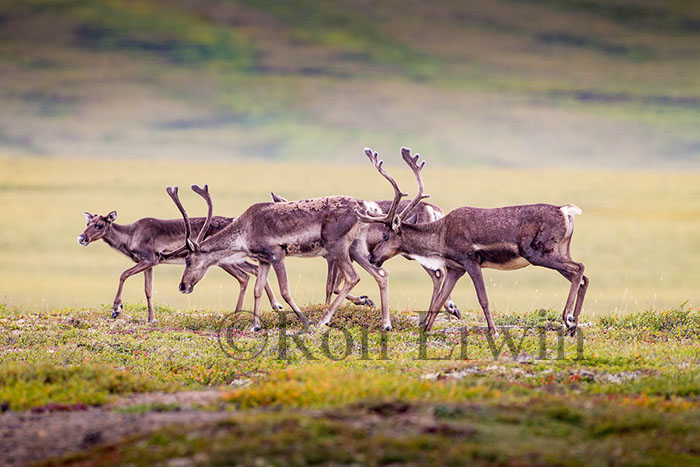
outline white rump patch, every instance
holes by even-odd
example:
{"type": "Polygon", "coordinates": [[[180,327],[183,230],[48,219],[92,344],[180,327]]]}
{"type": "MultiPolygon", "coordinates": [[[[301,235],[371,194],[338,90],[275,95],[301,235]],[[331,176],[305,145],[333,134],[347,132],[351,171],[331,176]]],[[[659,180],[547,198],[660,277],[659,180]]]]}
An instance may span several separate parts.
{"type": "Polygon", "coordinates": [[[415,260],[424,267],[428,269],[437,271],[445,266],[445,260],[438,256],[432,256],[428,257],[424,256],[414,255],[410,254],[412,255],[408,255],[410,258],[415,260]]]}
{"type": "Polygon", "coordinates": [[[559,209],[567,216],[580,215],[582,214],[582,210],[577,206],[572,204],[568,204],[568,205],[563,206],[559,209]]]}
{"type": "Polygon", "coordinates": [[[566,227],[566,231],[565,238],[569,237],[573,234],[574,224],[574,215],[582,215],[582,210],[578,206],[571,204],[563,206],[560,209],[564,216],[565,223],[566,227]]]}

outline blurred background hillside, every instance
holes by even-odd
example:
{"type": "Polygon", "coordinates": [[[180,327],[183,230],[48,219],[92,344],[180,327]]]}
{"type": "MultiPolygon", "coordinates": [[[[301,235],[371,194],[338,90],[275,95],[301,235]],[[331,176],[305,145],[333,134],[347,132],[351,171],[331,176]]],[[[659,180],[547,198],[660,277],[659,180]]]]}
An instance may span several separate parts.
{"type": "Polygon", "coordinates": [[[350,0],[1,0],[0,5],[0,153],[55,156],[254,159],[346,163],[363,163],[357,152],[365,145],[387,149],[405,144],[421,150],[433,163],[484,166],[659,168],[696,168],[700,167],[700,4],[697,0],[388,0],[384,1],[350,0]]]}

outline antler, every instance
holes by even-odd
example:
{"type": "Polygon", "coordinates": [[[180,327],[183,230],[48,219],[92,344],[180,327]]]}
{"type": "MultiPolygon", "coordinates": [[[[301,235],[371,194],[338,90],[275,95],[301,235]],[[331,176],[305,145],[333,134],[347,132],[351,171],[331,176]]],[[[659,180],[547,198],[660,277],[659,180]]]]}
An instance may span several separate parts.
{"type": "Polygon", "coordinates": [[[208,212],[207,217],[204,224],[201,229],[197,237],[195,245],[198,250],[198,245],[204,238],[210,226],[212,220],[213,214],[213,206],[211,198],[208,190],[208,186],[209,185],[205,184],[203,189],[197,185],[192,185],[191,189],[204,198],[207,204],[208,208],[208,212]]]}
{"type": "Polygon", "coordinates": [[[369,223],[377,222],[391,225],[393,221],[400,202],[403,197],[408,196],[408,194],[402,192],[394,178],[383,169],[383,160],[379,159],[377,152],[373,151],[369,148],[365,148],[364,151],[367,156],[381,175],[385,177],[391,184],[394,190],[394,198],[391,207],[385,216],[373,216],[364,214],[356,210],[356,214],[360,220],[369,223]]]}
{"type": "Polygon", "coordinates": [[[185,226],[185,244],[175,250],[159,252],[159,256],[164,259],[167,259],[171,257],[176,256],[187,250],[194,251],[196,243],[195,245],[191,239],[191,226],[189,218],[179,198],[178,191],[178,186],[171,187],[167,186],[166,191],[180,211],[183,217],[185,226]]]}
{"type": "Polygon", "coordinates": [[[411,156],[411,149],[403,146],[401,150],[402,157],[406,163],[412,170],[416,179],[418,186],[418,192],[414,198],[404,209],[399,215],[399,219],[403,221],[419,202],[423,199],[430,197],[430,194],[424,194],[424,187],[421,174],[420,173],[426,162],[425,159],[418,164],[420,156],[417,152],[415,156],[411,156]]]}

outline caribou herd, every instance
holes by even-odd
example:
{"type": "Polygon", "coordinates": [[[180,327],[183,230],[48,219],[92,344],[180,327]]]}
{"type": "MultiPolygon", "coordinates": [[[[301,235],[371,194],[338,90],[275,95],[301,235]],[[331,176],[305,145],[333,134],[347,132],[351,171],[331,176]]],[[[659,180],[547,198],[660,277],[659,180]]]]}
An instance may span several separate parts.
{"type": "Polygon", "coordinates": [[[122,273],[113,306],[113,319],[123,310],[121,296],[124,283],[130,276],[144,272],[149,322],[155,319],[152,302],[153,268],[162,263],[186,265],[178,290],[190,294],[211,266],[218,266],[236,278],[241,286],[235,311],[242,309],[250,276],[255,275],[253,332],[260,329],[261,298],[264,290],[274,310],[283,310],[267,282],[270,269],[274,267],[282,297],[305,326],[313,324],[295,302],[290,292],[285,262],[286,256],[325,257],[328,268],[325,297],[327,309],[317,326],[330,325],[334,313],[346,298],[357,304],[374,304],[367,296],[356,297],[349,294],[360,279],[352,263],[356,263],[371,275],[379,286],[383,330],[392,330],[388,296],[388,272],[383,266],[384,262],[398,255],[418,262],[432,279],[433,291],[428,310],[420,324],[423,330],[430,331],[441,308],[458,318],[462,315],[450,298],[454,286],[466,272],[471,279],[490,332],[495,331],[481,269],[516,270],[531,264],[556,270],[571,282],[562,317],[568,335],[575,335],[589,280],[584,274],[584,265],[570,258],[570,243],[574,228],[574,215],[582,213],[576,205],[531,204],[488,209],[464,207],[445,213],[437,206],[426,202],[421,172],[426,163],[404,146],[400,154],[414,175],[417,185],[416,195],[408,202],[397,182],[385,169],[376,152],[366,147],[364,152],[379,173],[390,183],[394,193],[391,201],[368,201],[347,196],[332,196],[292,201],[273,194],[273,201],[253,204],[236,218],[213,216],[213,203],[207,185],[191,187],[208,205],[207,217],[190,218],[180,200],[177,187],[168,187],[167,192],[181,213],[182,219],[165,220],[146,217],[128,225],[115,224],[116,210],[104,215],[85,213],[87,227],[77,240],[83,246],[100,239],[130,258],[137,264],[122,273]]]}

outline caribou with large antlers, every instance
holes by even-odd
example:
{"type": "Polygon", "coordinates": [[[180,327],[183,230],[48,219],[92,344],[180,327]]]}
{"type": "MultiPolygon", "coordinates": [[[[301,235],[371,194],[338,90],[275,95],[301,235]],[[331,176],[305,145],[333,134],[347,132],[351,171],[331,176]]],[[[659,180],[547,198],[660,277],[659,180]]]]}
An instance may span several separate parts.
{"type": "MultiPolygon", "coordinates": [[[[381,241],[384,230],[381,224],[371,223],[366,231],[358,236],[351,247],[351,258],[355,261],[360,261],[362,267],[372,274],[376,267],[367,261],[368,253],[381,241]]],[[[433,222],[445,216],[443,211],[436,205],[422,201],[417,203],[404,222],[409,223],[420,223],[433,222]]],[[[338,269],[329,264],[326,286],[326,306],[330,304],[333,293],[338,293],[340,289],[340,275],[338,269]]],[[[444,268],[436,269],[423,267],[433,282],[433,291],[431,302],[435,299],[440,289],[445,273],[444,268]]],[[[349,294],[345,297],[354,304],[374,306],[374,302],[367,295],[355,296],[349,294]]],[[[445,305],[445,310],[456,317],[461,319],[461,312],[449,297],[445,305]]],[[[388,306],[388,291],[384,281],[377,281],[379,286],[382,306],[388,306]]],[[[374,201],[384,213],[388,212],[392,204],[391,200],[374,201]]],[[[271,193],[272,198],[274,202],[289,202],[284,197],[271,193]]],[[[399,209],[405,209],[411,201],[403,200],[399,203],[399,209]]],[[[384,279],[388,278],[386,273],[380,276],[384,279]]],[[[402,255],[411,261],[410,256],[402,255]]]]}
{"type": "MultiPolygon", "coordinates": [[[[121,299],[124,283],[130,277],[143,271],[145,279],[145,292],[148,309],[148,320],[152,322],[155,318],[152,301],[153,277],[153,268],[164,262],[172,264],[184,262],[184,255],[173,255],[166,262],[157,254],[160,250],[176,248],[182,243],[186,232],[193,228],[201,230],[205,223],[205,217],[192,218],[187,224],[180,219],[168,220],[152,218],[143,218],[131,224],[123,225],[115,223],[117,212],[113,211],[106,216],[84,212],[88,227],[76,239],[80,245],[84,246],[101,239],[110,246],[138,263],[121,274],[117,291],[113,304],[112,318],[117,318],[123,308],[121,299]]],[[[222,263],[218,265],[238,280],[240,287],[236,310],[242,308],[249,280],[249,274],[257,274],[257,266],[242,260],[238,263],[222,263]]],[[[232,222],[234,218],[218,217],[209,218],[210,233],[216,233],[232,222]]],[[[266,284],[266,290],[272,307],[277,310],[282,310],[282,305],[277,302],[270,287],[266,284]]]]}
{"type": "MultiPolygon", "coordinates": [[[[259,271],[254,290],[255,297],[253,330],[260,330],[260,296],[271,267],[275,269],[282,296],[305,325],[311,324],[310,320],[304,315],[294,301],[290,293],[284,259],[288,256],[310,257],[324,256],[333,267],[337,267],[342,274],[344,283],[338,295],[322,318],[319,325],[326,325],[343,300],[360,279],[353,267],[349,248],[359,233],[368,227],[356,217],[355,212],[374,214],[381,212],[377,204],[345,196],[331,196],[327,197],[280,203],[258,203],[251,206],[225,228],[203,240],[207,233],[206,221],[194,242],[191,238],[191,232],[187,232],[185,244],[176,251],[160,253],[164,259],[187,251],[180,289],[182,293],[191,293],[196,285],[210,267],[223,261],[248,257],[259,261],[259,271]]],[[[192,189],[203,197],[208,207],[208,219],[212,218],[212,202],[208,192],[193,184],[192,189]]],[[[186,220],[187,214],[178,197],[177,188],[168,187],[167,191],[186,220]]],[[[370,265],[379,278],[387,276],[385,270],[370,265]]],[[[390,326],[387,307],[386,325],[390,326]]],[[[366,256],[360,260],[370,264],[366,256]]]]}
{"type": "MultiPolygon", "coordinates": [[[[411,209],[406,208],[397,214],[400,199],[405,196],[394,179],[384,170],[375,152],[366,148],[366,153],[380,174],[390,182],[395,192],[393,204],[385,216],[374,216],[359,212],[357,214],[363,221],[385,224],[383,239],[371,251],[370,261],[378,267],[386,260],[398,254],[408,255],[426,267],[436,269],[446,267],[447,272],[440,291],[432,302],[422,324],[426,331],[430,330],[440,309],[451,293],[458,279],[468,273],[473,282],[490,331],[495,331],[481,269],[486,268],[513,270],[522,268],[531,264],[556,270],[570,281],[571,285],[562,316],[569,335],[575,334],[589,280],[584,274],[584,264],[573,261],[570,255],[570,243],[574,228],[574,215],[582,213],[576,205],[555,206],[548,204],[521,205],[490,209],[466,207],[455,209],[438,221],[422,224],[411,224],[404,222],[411,209]]],[[[411,150],[404,147],[401,151],[402,157],[412,170],[418,185],[418,190],[409,207],[430,195],[425,195],[421,173],[425,160],[418,165],[419,155],[411,156],[411,150]]]]}

